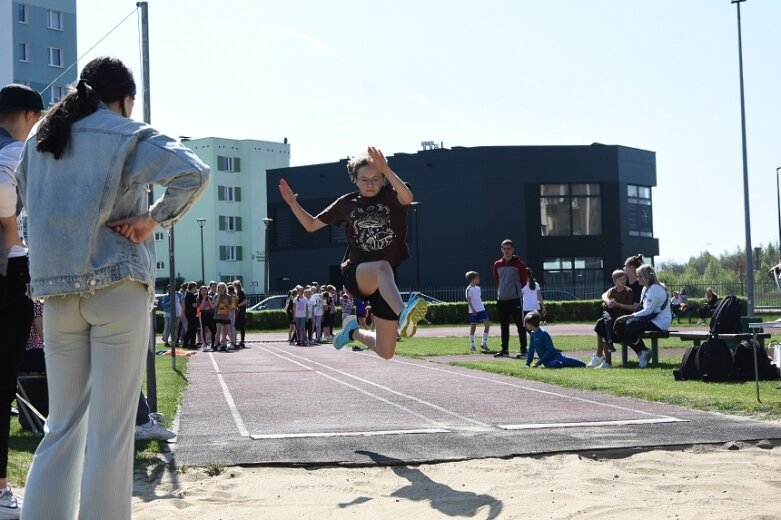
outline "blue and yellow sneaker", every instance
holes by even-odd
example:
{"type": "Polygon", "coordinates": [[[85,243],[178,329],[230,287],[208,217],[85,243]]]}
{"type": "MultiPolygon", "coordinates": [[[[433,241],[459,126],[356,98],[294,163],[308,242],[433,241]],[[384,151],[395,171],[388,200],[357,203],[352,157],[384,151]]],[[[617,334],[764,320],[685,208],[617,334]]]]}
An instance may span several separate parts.
{"type": "Polygon", "coordinates": [[[420,298],[416,295],[412,295],[399,316],[399,329],[402,337],[413,337],[417,330],[417,323],[425,317],[428,305],[426,301],[420,298]]]}
{"type": "Polygon", "coordinates": [[[339,350],[352,341],[350,337],[351,332],[359,328],[358,320],[354,317],[351,317],[347,322],[343,324],[343,327],[339,333],[334,337],[333,341],[333,345],[335,349],[339,350]]]}

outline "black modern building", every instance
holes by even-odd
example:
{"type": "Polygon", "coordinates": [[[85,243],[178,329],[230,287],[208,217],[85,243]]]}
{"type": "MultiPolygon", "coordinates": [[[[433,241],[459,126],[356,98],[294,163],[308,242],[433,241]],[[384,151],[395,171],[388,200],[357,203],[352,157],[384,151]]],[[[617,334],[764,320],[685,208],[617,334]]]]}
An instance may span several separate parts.
{"type": "MultiPolygon", "coordinates": [[[[389,164],[400,177],[411,185],[416,201],[408,216],[410,257],[398,270],[399,287],[464,287],[464,272],[474,270],[481,272],[484,297],[491,297],[491,267],[500,254],[500,242],[507,237],[513,240],[517,252],[535,272],[546,293],[556,290],[583,298],[595,297],[610,284],[610,273],[632,254],[642,253],[648,262],[659,253],[658,240],[653,237],[651,188],[656,185],[655,152],[614,145],[595,144],[588,146],[515,146],[442,148],[389,156],[389,164]]],[[[314,281],[340,284],[339,264],[345,251],[344,229],[330,226],[311,234],[304,230],[281,198],[277,185],[284,177],[298,194],[302,206],[315,216],[341,194],[357,189],[349,180],[345,158],[339,162],[271,170],[267,174],[269,215],[273,220],[269,239],[271,291],[285,291],[292,285],[314,281]]]]}

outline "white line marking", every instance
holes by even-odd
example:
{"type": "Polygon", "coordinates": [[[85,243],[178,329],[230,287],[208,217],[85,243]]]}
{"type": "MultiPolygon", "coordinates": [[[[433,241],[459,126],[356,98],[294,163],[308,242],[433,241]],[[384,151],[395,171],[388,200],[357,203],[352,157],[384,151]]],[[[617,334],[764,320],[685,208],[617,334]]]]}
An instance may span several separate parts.
{"type": "Polygon", "coordinates": [[[209,357],[212,362],[225,398],[232,416],[239,432],[242,437],[248,437],[249,433],[239,413],[234,400],[218,366],[215,358],[212,353],[209,353],[209,357]]]}
{"type": "Polygon", "coordinates": [[[502,429],[511,430],[542,429],[579,427],[602,426],[618,426],[648,424],[655,424],[679,422],[689,422],[688,420],[672,418],[661,418],[657,419],[646,419],[626,420],[604,421],[583,422],[561,423],[545,423],[531,424],[509,425],[496,425],[502,429]]]}
{"type": "Polygon", "coordinates": [[[417,417],[436,426],[442,426],[440,423],[408,408],[360,388],[338,379],[330,375],[314,369],[296,361],[262,347],[259,348],[281,359],[291,362],[317,374],[327,378],[380,401],[417,417]]]}
{"type": "Polygon", "coordinates": [[[494,429],[493,426],[483,422],[463,416],[453,411],[446,409],[435,404],[395,390],[390,388],[357,376],[348,373],[310,359],[284,351],[283,352],[287,355],[299,358],[309,362],[340,374],[357,380],[366,384],[374,386],[396,395],[416,402],[457,418],[463,421],[468,422],[486,429],[494,429]]]}
{"type": "Polygon", "coordinates": [[[414,363],[392,359],[392,362],[400,363],[425,369],[443,372],[467,378],[491,382],[502,385],[543,394],[574,400],[599,406],[627,411],[643,415],[651,416],[674,420],[680,420],[675,417],[633,409],[628,407],[600,402],[589,399],[559,393],[526,386],[509,382],[497,380],[486,377],[473,375],[426,365],[419,363],[414,363]]]}
{"type": "Polygon", "coordinates": [[[274,434],[252,435],[250,437],[255,440],[274,439],[303,438],[351,437],[356,436],[366,437],[371,436],[397,435],[420,434],[447,433],[453,433],[449,430],[445,429],[411,429],[409,430],[392,430],[376,431],[354,432],[325,432],[309,433],[287,434],[274,434]]]}

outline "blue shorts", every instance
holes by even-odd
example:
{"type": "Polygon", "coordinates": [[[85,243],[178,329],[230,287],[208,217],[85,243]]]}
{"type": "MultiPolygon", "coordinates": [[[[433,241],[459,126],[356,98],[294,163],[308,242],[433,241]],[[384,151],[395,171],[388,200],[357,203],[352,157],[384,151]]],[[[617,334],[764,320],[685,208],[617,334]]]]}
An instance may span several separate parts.
{"type": "Polygon", "coordinates": [[[482,310],[475,314],[469,313],[468,316],[468,320],[469,324],[476,324],[488,320],[488,315],[486,310],[482,310]]]}

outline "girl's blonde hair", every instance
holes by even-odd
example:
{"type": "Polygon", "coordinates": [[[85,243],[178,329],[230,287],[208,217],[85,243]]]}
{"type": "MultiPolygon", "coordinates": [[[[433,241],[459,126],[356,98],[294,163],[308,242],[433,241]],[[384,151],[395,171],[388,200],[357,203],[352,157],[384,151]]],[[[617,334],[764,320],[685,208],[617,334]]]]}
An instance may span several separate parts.
{"type": "Polygon", "coordinates": [[[655,284],[659,282],[654,269],[651,265],[647,264],[643,264],[637,268],[637,274],[638,278],[642,278],[646,281],[648,286],[655,284]]]}

